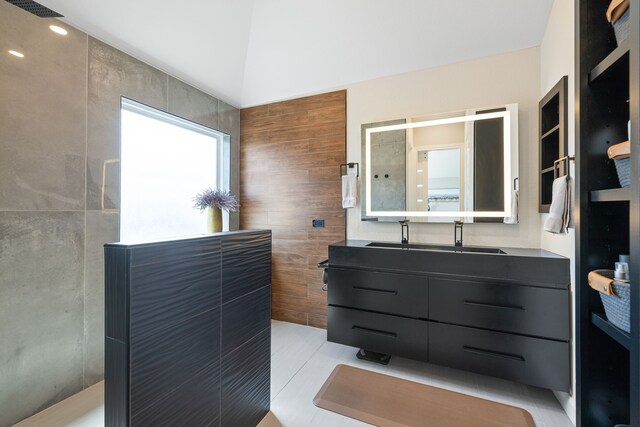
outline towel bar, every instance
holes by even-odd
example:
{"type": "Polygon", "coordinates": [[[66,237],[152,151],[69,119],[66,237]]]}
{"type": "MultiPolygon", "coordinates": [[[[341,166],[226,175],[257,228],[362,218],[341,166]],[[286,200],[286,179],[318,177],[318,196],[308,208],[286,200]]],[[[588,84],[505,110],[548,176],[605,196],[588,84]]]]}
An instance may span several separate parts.
{"type": "Polygon", "coordinates": [[[355,162],[349,162],[351,163],[341,164],[340,167],[340,174],[341,178],[342,176],[347,174],[347,168],[351,169],[352,168],[356,167],[357,174],[356,175],[358,178],[359,176],[359,163],[355,162]],[[343,173],[343,168],[345,168],[345,173],[343,173]]]}
{"type": "Polygon", "coordinates": [[[554,175],[554,179],[558,178],[559,174],[559,168],[560,162],[566,162],[566,174],[569,178],[570,176],[570,171],[569,162],[574,161],[575,161],[575,156],[565,156],[563,157],[558,159],[554,161],[553,166],[554,175]]]}

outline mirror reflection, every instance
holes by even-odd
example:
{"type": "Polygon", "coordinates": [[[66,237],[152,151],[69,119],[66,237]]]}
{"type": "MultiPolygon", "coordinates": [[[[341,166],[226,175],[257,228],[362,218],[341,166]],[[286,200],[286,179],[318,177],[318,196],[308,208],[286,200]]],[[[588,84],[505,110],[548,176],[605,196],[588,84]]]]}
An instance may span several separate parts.
{"type": "Polygon", "coordinates": [[[364,174],[362,189],[362,220],[375,221],[396,221],[406,218],[420,222],[452,222],[458,220],[469,222],[502,222],[511,215],[511,199],[515,196],[512,187],[513,179],[518,176],[517,104],[511,104],[491,109],[475,109],[429,117],[418,117],[366,124],[362,126],[362,159],[364,174]]]}

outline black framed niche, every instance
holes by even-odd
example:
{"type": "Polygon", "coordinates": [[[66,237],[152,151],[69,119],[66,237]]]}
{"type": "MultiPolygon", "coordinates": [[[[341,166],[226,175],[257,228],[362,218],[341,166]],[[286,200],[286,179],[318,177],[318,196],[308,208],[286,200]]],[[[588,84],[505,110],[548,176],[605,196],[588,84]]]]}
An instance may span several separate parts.
{"type": "MultiPolygon", "coordinates": [[[[567,94],[568,76],[563,76],[556,84],[539,102],[539,213],[549,213],[551,202],[553,181],[556,175],[556,161],[568,155],[567,132],[567,94]]],[[[559,162],[557,176],[562,176],[567,172],[563,169],[568,166],[568,162],[559,162]]]]}

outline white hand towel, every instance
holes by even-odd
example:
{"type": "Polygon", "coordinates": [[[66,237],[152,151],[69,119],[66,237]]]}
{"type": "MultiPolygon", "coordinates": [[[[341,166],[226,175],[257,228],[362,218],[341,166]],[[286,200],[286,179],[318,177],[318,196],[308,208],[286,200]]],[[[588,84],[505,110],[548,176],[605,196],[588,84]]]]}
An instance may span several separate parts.
{"type": "Polygon", "coordinates": [[[342,208],[352,208],[356,206],[357,190],[357,170],[354,168],[347,168],[347,174],[342,176],[342,208]]]}
{"type": "Polygon", "coordinates": [[[519,198],[519,191],[515,189],[512,193],[511,216],[509,217],[505,217],[504,219],[504,223],[507,224],[518,224],[519,220],[518,218],[519,198]]]}
{"type": "Polygon", "coordinates": [[[570,177],[562,176],[554,180],[552,188],[552,203],[549,211],[549,215],[544,224],[544,230],[556,234],[566,232],[568,227],[571,222],[571,202],[570,185],[571,181],[570,177]]]}

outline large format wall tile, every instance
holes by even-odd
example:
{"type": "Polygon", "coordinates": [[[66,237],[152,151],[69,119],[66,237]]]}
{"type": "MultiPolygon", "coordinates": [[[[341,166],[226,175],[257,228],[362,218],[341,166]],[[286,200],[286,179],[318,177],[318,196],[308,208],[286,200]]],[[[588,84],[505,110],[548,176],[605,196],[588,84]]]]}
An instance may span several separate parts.
{"type": "Polygon", "coordinates": [[[241,201],[243,205],[240,213],[241,227],[245,229],[266,228],[273,230],[273,261],[272,298],[273,318],[321,327],[326,325],[326,292],[322,290],[322,273],[315,265],[328,258],[328,245],[345,238],[345,211],[341,205],[341,188],[340,165],[345,162],[346,118],[346,90],[333,92],[249,108],[241,109],[241,201]],[[313,219],[324,219],[325,228],[313,228],[313,219]]]}
{"type": "Polygon", "coordinates": [[[121,97],[126,97],[165,111],[167,107],[167,75],[160,71],[120,51],[89,36],[88,51],[87,157],[87,210],[119,209],[120,191],[118,163],[108,161],[120,161],[120,107],[121,97]],[[103,184],[105,189],[103,199],[102,194],[103,184]],[[103,168],[105,179],[103,183],[103,168]]]}
{"type": "Polygon", "coordinates": [[[173,77],[168,77],[168,107],[167,111],[170,113],[210,128],[218,130],[218,100],[173,77]]]}
{"type": "Polygon", "coordinates": [[[0,303],[0,328],[2,339],[0,350],[0,426],[10,425],[81,390],[82,383],[83,301],[82,297],[84,242],[84,213],[68,212],[16,213],[0,212],[0,303]]]}
{"type": "Polygon", "coordinates": [[[119,241],[119,212],[102,212],[90,211],[86,213],[85,270],[84,285],[85,289],[84,350],[84,386],[88,387],[102,380],[104,375],[104,360],[105,326],[104,319],[105,315],[104,282],[104,244],[119,241]]]}
{"type": "Polygon", "coordinates": [[[17,7],[3,1],[0,5],[0,38],[2,49],[0,57],[0,152],[0,210],[84,210],[84,170],[86,119],[86,55],[87,35],[67,26],[69,33],[63,38],[49,30],[48,21],[40,19],[28,13],[14,13],[17,7]],[[9,49],[15,49],[25,54],[23,59],[5,53],[9,49]]]}
{"type": "MultiPolygon", "coordinates": [[[[240,196],[240,110],[227,104],[222,101],[218,101],[218,116],[219,128],[221,131],[231,135],[230,144],[231,148],[230,155],[231,162],[230,179],[230,190],[232,194],[240,196]]],[[[234,212],[229,214],[229,230],[240,230],[239,212],[234,212]]],[[[244,201],[240,200],[241,204],[244,201]]]]}

